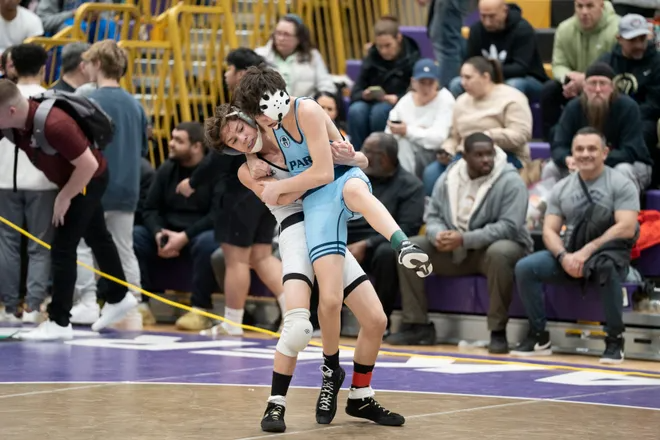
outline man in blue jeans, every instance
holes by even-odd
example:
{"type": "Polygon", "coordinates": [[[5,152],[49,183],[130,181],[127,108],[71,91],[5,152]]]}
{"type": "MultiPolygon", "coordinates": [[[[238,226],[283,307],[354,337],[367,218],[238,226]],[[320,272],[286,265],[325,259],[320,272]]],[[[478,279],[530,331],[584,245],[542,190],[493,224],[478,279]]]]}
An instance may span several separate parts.
{"type": "Polygon", "coordinates": [[[606,321],[606,347],[600,363],[614,364],[622,362],[624,357],[624,324],[622,318],[622,282],[625,278],[630,262],[630,251],[639,234],[638,215],[640,208],[639,197],[633,181],[616,170],[605,165],[608,149],[602,135],[594,128],[586,127],[579,130],[573,138],[572,155],[575,161],[576,172],[561,180],[554,188],[548,199],[543,231],[543,240],[547,250],[537,252],[519,261],[515,269],[518,290],[528,316],[530,327],[528,337],[510,353],[517,356],[551,355],[551,342],[547,331],[543,297],[543,283],[572,283],[597,288],[602,298],[606,321]],[[564,223],[567,229],[562,239],[560,232],[564,223]]]}
{"type": "Polygon", "coordinates": [[[217,288],[211,264],[211,255],[220,246],[214,239],[214,220],[219,203],[220,191],[223,186],[221,182],[210,181],[199,185],[188,199],[176,191],[177,185],[193,173],[207,153],[204,143],[204,131],[202,125],[196,122],[182,122],[173,130],[170,144],[169,159],[158,168],[144,204],[142,217],[144,226],[135,226],[133,233],[133,246],[140,265],[142,284],[147,291],[154,280],[150,278],[150,269],[158,259],[192,258],[193,264],[192,276],[193,288],[191,302],[193,307],[206,310],[212,310],[211,293],[217,288]]]}

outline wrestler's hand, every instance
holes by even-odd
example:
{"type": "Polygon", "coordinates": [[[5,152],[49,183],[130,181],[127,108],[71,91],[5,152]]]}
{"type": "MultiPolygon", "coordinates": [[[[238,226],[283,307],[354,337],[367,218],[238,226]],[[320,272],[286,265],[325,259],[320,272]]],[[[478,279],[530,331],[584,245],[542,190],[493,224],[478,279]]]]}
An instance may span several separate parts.
{"type": "Polygon", "coordinates": [[[333,162],[338,165],[346,165],[351,164],[354,158],[356,153],[351,143],[347,141],[333,141],[331,144],[331,149],[333,158],[333,162]]]}
{"type": "Polygon", "coordinates": [[[271,205],[277,205],[278,199],[281,194],[280,187],[281,189],[281,184],[278,180],[273,182],[263,182],[263,190],[261,194],[261,197],[264,203],[271,205]]]}
{"type": "Polygon", "coordinates": [[[255,155],[247,155],[247,164],[251,175],[253,179],[258,179],[271,176],[274,174],[272,168],[264,161],[260,159],[255,155]]]}

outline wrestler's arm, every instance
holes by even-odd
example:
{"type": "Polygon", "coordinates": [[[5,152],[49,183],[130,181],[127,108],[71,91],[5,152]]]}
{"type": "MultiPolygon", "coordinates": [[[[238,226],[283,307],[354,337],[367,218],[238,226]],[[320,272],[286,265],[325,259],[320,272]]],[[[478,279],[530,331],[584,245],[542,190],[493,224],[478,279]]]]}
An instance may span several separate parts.
{"type": "Polygon", "coordinates": [[[299,105],[298,114],[298,121],[300,129],[305,135],[312,162],[310,167],[296,176],[279,181],[280,189],[280,194],[290,193],[308,190],[331,183],[334,179],[334,167],[332,153],[329,144],[329,139],[325,124],[326,113],[319,105],[312,101],[302,100],[299,105]]]}
{"type": "MultiPolygon", "coordinates": [[[[256,179],[251,176],[247,163],[241,165],[238,171],[238,175],[239,181],[261,199],[261,194],[264,188],[263,183],[266,182],[273,182],[277,180],[271,177],[267,177],[256,179]]],[[[299,199],[305,193],[299,190],[299,192],[284,194],[278,197],[277,205],[287,205],[292,203],[299,199]]]]}

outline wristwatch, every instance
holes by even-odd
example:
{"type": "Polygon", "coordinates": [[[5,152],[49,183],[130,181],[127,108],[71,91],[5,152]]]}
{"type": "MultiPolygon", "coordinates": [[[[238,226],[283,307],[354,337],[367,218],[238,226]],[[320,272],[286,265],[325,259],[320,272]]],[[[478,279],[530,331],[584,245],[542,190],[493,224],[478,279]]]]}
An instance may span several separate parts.
{"type": "Polygon", "coordinates": [[[561,264],[563,258],[567,253],[567,251],[565,250],[563,250],[559,252],[556,257],[556,260],[561,264]]]}

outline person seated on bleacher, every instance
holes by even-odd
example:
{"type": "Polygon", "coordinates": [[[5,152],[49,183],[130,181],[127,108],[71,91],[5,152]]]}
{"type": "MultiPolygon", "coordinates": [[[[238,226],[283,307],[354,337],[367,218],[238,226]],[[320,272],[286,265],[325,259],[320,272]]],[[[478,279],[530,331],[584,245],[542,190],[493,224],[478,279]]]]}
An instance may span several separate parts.
{"type": "MultiPolygon", "coordinates": [[[[486,275],[490,302],[488,314],[488,327],[491,332],[489,353],[508,353],[506,329],[514,282],[514,268],[518,260],[532,251],[532,239],[525,225],[528,195],[526,186],[516,169],[508,162],[506,153],[495,145],[495,140],[480,131],[465,138],[465,148],[462,158],[452,164],[435,185],[429,206],[425,235],[413,237],[411,241],[429,254],[436,275],[447,276],[486,275]]],[[[403,317],[403,327],[401,331],[388,337],[385,342],[395,345],[430,345],[435,343],[436,337],[434,323],[428,323],[427,296],[432,296],[434,292],[426,292],[424,280],[404,270],[399,270],[399,275],[403,317]]],[[[456,292],[457,296],[468,292],[456,292]]]]}
{"type": "Polygon", "coordinates": [[[453,111],[455,100],[452,94],[445,88],[440,88],[438,80],[440,74],[438,65],[430,59],[421,59],[415,64],[411,81],[411,90],[399,100],[390,113],[385,132],[394,134],[398,142],[399,163],[403,169],[421,179],[426,166],[435,160],[437,150],[448,137],[452,122],[453,111]]]}
{"type": "Polygon", "coordinates": [[[0,68],[2,71],[2,78],[7,79],[11,81],[16,83],[18,78],[11,56],[11,51],[14,47],[9,47],[4,51],[0,57],[0,68]]]}
{"type": "Polygon", "coordinates": [[[200,183],[195,189],[194,193],[187,198],[176,192],[177,185],[184,179],[188,179],[208,152],[204,142],[204,130],[202,124],[195,122],[185,122],[179,124],[172,132],[169,157],[157,170],[146,200],[143,215],[144,226],[135,226],[133,240],[134,249],[139,261],[142,286],[150,292],[150,279],[159,275],[150,271],[157,259],[188,258],[193,259],[193,288],[191,303],[193,307],[209,311],[213,308],[211,295],[216,287],[210,259],[218,244],[214,239],[214,219],[219,201],[218,185],[213,181],[200,183]]]}
{"type": "Polygon", "coordinates": [[[576,133],[572,140],[572,156],[575,160],[576,172],[554,186],[548,201],[543,230],[543,240],[547,250],[537,252],[519,261],[515,269],[518,292],[524,305],[530,325],[528,336],[510,354],[520,356],[551,355],[551,342],[546,327],[543,287],[543,283],[572,285],[584,291],[588,286],[594,287],[602,298],[605,318],[606,347],[600,363],[621,363],[624,357],[624,325],[622,317],[622,283],[628,272],[632,247],[639,233],[638,215],[640,208],[639,197],[632,181],[606,165],[608,150],[605,139],[600,131],[590,127],[584,127],[576,133]],[[566,231],[562,239],[560,232],[565,224],[566,231]]]}
{"type": "Polygon", "coordinates": [[[577,169],[576,159],[571,155],[571,144],[576,133],[582,128],[590,126],[604,133],[608,149],[605,163],[631,179],[639,192],[647,188],[651,181],[653,162],[644,141],[641,114],[638,104],[629,96],[620,94],[614,87],[614,72],[610,66],[601,62],[596,62],[587,69],[585,76],[584,89],[580,96],[569,103],[564,110],[560,120],[555,128],[551,146],[552,159],[544,166],[542,180],[551,179],[558,181],[577,169]]]}
{"type": "MultiPolygon", "coordinates": [[[[74,24],[74,16],[78,8],[86,3],[121,3],[121,0],[95,0],[91,1],[79,0],[39,0],[37,6],[36,13],[43,23],[43,26],[46,36],[51,36],[74,24]]],[[[92,12],[83,18],[84,20],[81,25],[82,31],[89,36],[88,43],[94,43],[97,39],[101,40],[115,37],[116,26],[114,22],[101,16],[98,12],[92,12]]]]}
{"type": "Polygon", "coordinates": [[[299,16],[294,14],[287,14],[280,19],[270,40],[265,46],[257,48],[255,52],[261,56],[281,74],[287,84],[287,90],[291,96],[312,96],[316,93],[322,91],[336,94],[337,88],[319,51],[313,47],[310,31],[299,16]]]}
{"type": "Polygon", "coordinates": [[[352,89],[351,96],[351,102],[348,112],[348,134],[356,151],[360,150],[364,141],[370,133],[385,130],[389,113],[399,100],[407,93],[411,78],[414,64],[420,59],[420,50],[418,45],[412,38],[402,35],[399,30],[399,21],[393,17],[383,17],[374,25],[375,42],[362,62],[360,73],[352,89]]]}
{"type": "Polygon", "coordinates": [[[39,36],[43,35],[44,31],[41,20],[35,13],[20,5],[20,0],[3,0],[0,4],[0,15],[2,18],[2,25],[0,25],[0,54],[9,47],[23,43],[27,38],[39,36]]]}
{"type": "MultiPolygon", "coordinates": [[[[530,149],[528,143],[531,139],[533,120],[528,100],[522,92],[503,83],[502,72],[498,61],[479,56],[468,59],[461,68],[462,85],[466,92],[457,98],[453,111],[453,119],[449,137],[442,145],[441,149],[451,157],[449,161],[458,159],[463,151],[464,140],[472,133],[483,132],[493,139],[498,147],[504,150],[510,163],[521,170],[530,158],[530,149]]],[[[431,163],[424,171],[423,180],[428,195],[428,190],[433,188],[435,183],[447,167],[447,162],[443,163],[439,160],[431,163]]]]}
{"type": "Polygon", "coordinates": [[[552,57],[552,69],[553,79],[545,83],[542,90],[540,102],[543,122],[543,136],[546,141],[550,141],[552,129],[559,120],[563,108],[570,100],[579,95],[583,87],[585,70],[603,54],[611,50],[616,42],[619,18],[615,13],[612,5],[609,1],[599,0],[574,0],[575,8],[575,15],[560,23],[555,32],[552,57]]]}
{"type": "MultiPolygon", "coordinates": [[[[528,21],[523,18],[520,7],[514,3],[507,4],[504,0],[480,0],[478,6],[481,19],[471,26],[467,44],[467,52],[464,59],[479,56],[496,59],[501,63],[503,75],[506,84],[516,88],[527,96],[530,102],[538,102],[543,85],[548,79],[543,66],[534,29],[528,21]]],[[[460,76],[451,80],[449,88],[453,95],[457,97],[464,92],[460,76]]]]}
{"type": "MultiPolygon", "coordinates": [[[[660,161],[660,151],[657,147],[658,143],[657,126],[660,115],[660,53],[656,50],[655,45],[651,38],[652,34],[649,23],[642,15],[630,14],[620,18],[618,42],[612,51],[601,56],[599,60],[611,66],[616,76],[613,81],[616,89],[621,93],[629,96],[635,100],[639,105],[641,113],[644,141],[655,163],[660,161]]],[[[655,187],[660,182],[660,167],[654,167],[652,181],[655,187]]]]}
{"type": "Polygon", "coordinates": [[[61,77],[49,88],[73,93],[80,87],[90,82],[90,76],[85,67],[86,62],[83,59],[83,54],[92,46],[88,43],[78,42],[74,42],[63,46],[61,53],[61,77]]]}
{"type": "MultiPolygon", "coordinates": [[[[420,180],[399,165],[397,140],[390,134],[375,131],[366,140],[361,151],[369,158],[369,166],[364,171],[371,181],[373,194],[387,209],[406,235],[411,236],[417,235],[423,223],[425,199],[422,185],[420,180]]],[[[395,306],[398,290],[398,283],[396,253],[385,238],[374,230],[364,219],[364,218],[348,222],[348,248],[367,273],[372,276],[373,283],[389,322],[389,318],[395,306]]]]}
{"type": "Polygon", "coordinates": [[[348,135],[346,131],[346,119],[343,103],[338,93],[320,92],[314,95],[314,99],[328,115],[343,136],[348,139],[348,135]]]}

